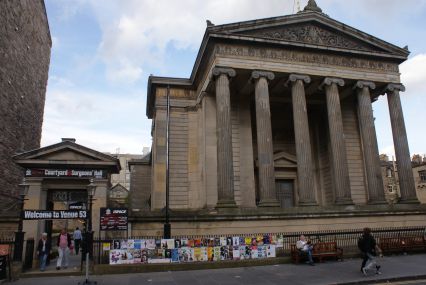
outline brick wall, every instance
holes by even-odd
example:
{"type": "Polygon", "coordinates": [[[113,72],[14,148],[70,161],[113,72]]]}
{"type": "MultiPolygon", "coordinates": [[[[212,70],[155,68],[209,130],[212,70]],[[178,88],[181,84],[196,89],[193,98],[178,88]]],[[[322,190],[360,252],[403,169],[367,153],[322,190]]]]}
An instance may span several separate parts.
{"type": "Polygon", "coordinates": [[[0,217],[5,215],[16,214],[16,200],[7,196],[16,196],[23,171],[15,165],[12,156],[18,152],[38,148],[40,144],[47,81],[50,58],[51,39],[43,0],[1,0],[0,5],[0,111],[1,116],[0,125],[0,217]]]}

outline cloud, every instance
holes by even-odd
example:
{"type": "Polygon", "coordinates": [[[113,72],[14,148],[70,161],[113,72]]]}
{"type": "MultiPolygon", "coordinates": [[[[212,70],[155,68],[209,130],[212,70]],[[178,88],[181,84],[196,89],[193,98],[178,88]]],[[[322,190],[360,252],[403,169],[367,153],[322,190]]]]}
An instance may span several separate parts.
{"type": "Polygon", "coordinates": [[[405,62],[400,66],[401,76],[401,80],[406,87],[407,93],[414,96],[423,96],[426,92],[426,88],[425,84],[426,80],[426,54],[418,54],[405,62]]]}
{"type": "Polygon", "coordinates": [[[114,1],[90,1],[102,32],[102,38],[98,51],[107,68],[107,76],[110,81],[133,83],[140,79],[146,66],[161,67],[166,64],[164,60],[167,48],[198,50],[206,26],[206,18],[217,24],[281,15],[290,13],[293,8],[293,0],[272,0],[267,3],[255,0],[238,0],[234,1],[222,0],[201,2],[196,0],[172,1],[161,0],[155,1],[148,0],[144,1],[132,0],[128,1],[120,1],[119,5],[114,1]]]}
{"type": "Polygon", "coordinates": [[[114,152],[119,147],[122,152],[135,153],[141,153],[143,146],[151,146],[150,125],[150,121],[145,119],[144,113],[140,111],[145,109],[144,96],[140,93],[128,94],[124,95],[120,94],[103,94],[90,92],[67,88],[50,88],[49,86],[45,108],[45,115],[43,127],[42,146],[44,146],[56,143],[63,137],[72,137],[76,138],[78,143],[97,150],[102,151],[114,152]]]}

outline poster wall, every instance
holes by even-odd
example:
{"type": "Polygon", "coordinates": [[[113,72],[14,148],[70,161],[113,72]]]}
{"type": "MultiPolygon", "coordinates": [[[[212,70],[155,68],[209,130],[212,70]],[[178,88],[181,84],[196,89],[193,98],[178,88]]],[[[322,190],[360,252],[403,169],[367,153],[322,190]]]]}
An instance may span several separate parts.
{"type": "Polygon", "coordinates": [[[240,237],[236,236],[228,237],[215,237],[199,239],[182,238],[172,239],[138,239],[114,240],[110,243],[103,243],[103,250],[109,252],[109,265],[148,263],[162,263],[197,262],[236,260],[271,258],[276,257],[276,248],[283,248],[283,237],[279,235],[265,235],[253,237],[240,237]]]}

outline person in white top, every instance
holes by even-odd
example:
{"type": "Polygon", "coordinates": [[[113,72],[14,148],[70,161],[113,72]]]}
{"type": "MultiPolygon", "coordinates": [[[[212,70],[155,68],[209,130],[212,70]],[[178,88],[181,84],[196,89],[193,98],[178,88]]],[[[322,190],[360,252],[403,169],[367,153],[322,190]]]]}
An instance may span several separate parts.
{"type": "Polygon", "coordinates": [[[310,265],[314,265],[312,254],[313,246],[312,246],[310,241],[306,239],[304,235],[300,235],[300,240],[296,242],[296,248],[300,251],[307,254],[308,258],[308,262],[310,265]]]}
{"type": "Polygon", "coordinates": [[[81,244],[82,238],[82,234],[79,228],[77,227],[74,232],[73,234],[74,246],[76,255],[78,255],[80,246],[81,244]]]}

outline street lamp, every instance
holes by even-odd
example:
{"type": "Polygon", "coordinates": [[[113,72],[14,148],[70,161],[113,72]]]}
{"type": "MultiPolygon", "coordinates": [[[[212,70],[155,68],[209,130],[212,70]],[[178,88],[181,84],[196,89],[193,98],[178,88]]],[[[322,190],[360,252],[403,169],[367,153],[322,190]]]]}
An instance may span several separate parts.
{"type": "Polygon", "coordinates": [[[15,240],[14,253],[13,260],[16,261],[22,261],[23,248],[24,240],[24,236],[25,232],[23,232],[23,214],[25,197],[28,193],[29,189],[29,184],[26,183],[26,181],[25,177],[24,177],[21,184],[17,185],[19,186],[19,193],[20,211],[20,215],[19,219],[18,230],[15,234],[15,240]]]}
{"type": "Polygon", "coordinates": [[[92,212],[93,196],[95,195],[96,189],[97,186],[94,183],[93,179],[90,179],[90,183],[87,187],[88,196],[89,202],[89,207],[88,226],[88,231],[91,232],[92,232],[92,212]]]}
{"type": "MultiPolygon", "coordinates": [[[[93,196],[95,195],[96,189],[97,186],[94,184],[94,180],[90,178],[90,184],[86,186],[87,190],[89,203],[87,221],[87,229],[85,237],[85,248],[86,248],[85,252],[86,268],[85,280],[84,282],[80,282],[77,284],[82,285],[86,285],[97,284],[97,282],[95,281],[90,281],[89,278],[89,260],[92,259],[93,255],[93,241],[92,222],[92,218],[93,196]]],[[[83,260],[83,256],[82,254],[82,258],[83,260]]]]}

